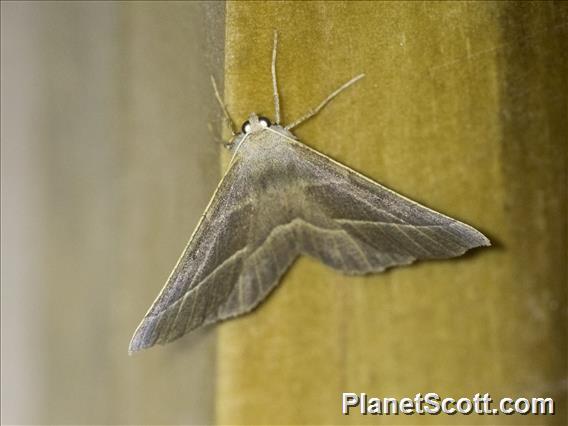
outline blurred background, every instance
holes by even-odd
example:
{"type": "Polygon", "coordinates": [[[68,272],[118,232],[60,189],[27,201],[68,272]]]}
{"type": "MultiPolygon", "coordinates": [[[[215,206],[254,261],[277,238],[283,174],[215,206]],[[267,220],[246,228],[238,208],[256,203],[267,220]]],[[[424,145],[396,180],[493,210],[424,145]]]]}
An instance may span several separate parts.
{"type": "Polygon", "coordinates": [[[153,351],[144,356],[129,356],[127,350],[131,335],[168,276],[218,181],[219,171],[217,110],[208,76],[215,74],[222,84],[224,33],[224,4],[213,2],[181,2],[164,5],[148,2],[1,2],[2,186],[2,424],[137,424],[208,423],[212,422],[215,367],[214,337],[212,329],[181,340],[177,351],[153,351]]]}
{"type": "Polygon", "coordinates": [[[2,365],[2,423],[15,424],[567,424],[567,171],[568,109],[567,2],[270,2],[1,2],[2,365]],[[302,141],[407,196],[482,230],[495,245],[449,261],[426,262],[368,277],[346,277],[308,258],[300,258],[271,297],[250,315],[193,333],[171,344],[128,356],[131,334],[162,287],[215,188],[221,171],[220,117],[208,76],[216,76],[237,123],[253,111],[272,116],[270,55],[274,29],[280,33],[278,68],[284,121],[291,121],[355,74],[365,72],[367,77],[295,132],[302,141]],[[341,416],[341,392],[361,392],[380,397],[403,397],[428,392],[457,398],[487,392],[493,397],[553,397],[557,403],[556,416],[341,416]]]}

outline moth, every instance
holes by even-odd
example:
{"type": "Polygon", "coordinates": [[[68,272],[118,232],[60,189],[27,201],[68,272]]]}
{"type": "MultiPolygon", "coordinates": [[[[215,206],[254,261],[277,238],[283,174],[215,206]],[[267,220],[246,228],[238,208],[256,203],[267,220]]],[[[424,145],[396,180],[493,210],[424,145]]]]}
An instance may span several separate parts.
{"type": "Polygon", "coordinates": [[[341,92],[362,78],[362,73],[341,86],[316,107],[288,125],[280,124],[280,106],[276,72],[277,33],[275,34],[271,66],[275,112],[275,122],[252,112],[238,133],[213,79],[214,90],[233,135],[227,146],[233,153],[230,163],[186,247],[163,288],[138,327],[130,343],[130,352],[170,342],[201,326],[247,313],[259,305],[277,285],[282,276],[299,255],[308,255],[346,274],[378,273],[390,267],[409,264],[418,259],[441,259],[459,256],[474,247],[491,245],[489,240],[476,229],[421,205],[396,193],[300,142],[291,131],[316,114],[341,92]]]}

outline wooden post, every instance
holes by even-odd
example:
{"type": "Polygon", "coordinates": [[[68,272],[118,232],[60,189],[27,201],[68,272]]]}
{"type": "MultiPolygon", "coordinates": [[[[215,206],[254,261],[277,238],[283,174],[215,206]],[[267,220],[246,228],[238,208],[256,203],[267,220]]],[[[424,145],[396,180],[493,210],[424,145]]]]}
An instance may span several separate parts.
{"type": "Polygon", "coordinates": [[[430,207],[475,226],[488,235],[495,245],[453,260],[422,263],[367,277],[347,277],[308,258],[301,258],[266,302],[250,315],[221,324],[218,343],[217,421],[221,424],[387,423],[392,424],[564,424],[566,420],[566,195],[567,99],[566,34],[568,10],[565,4],[542,3],[294,2],[229,2],[226,11],[225,94],[236,118],[241,121],[252,111],[272,116],[270,58],[274,28],[280,35],[278,66],[284,122],[292,121],[349,78],[364,71],[366,78],[343,94],[314,119],[296,130],[302,141],[382,183],[430,207]],[[380,397],[412,397],[417,393],[433,392],[458,399],[488,392],[493,397],[553,397],[556,402],[556,416],[366,416],[341,414],[341,392],[361,392],[380,397]]]}

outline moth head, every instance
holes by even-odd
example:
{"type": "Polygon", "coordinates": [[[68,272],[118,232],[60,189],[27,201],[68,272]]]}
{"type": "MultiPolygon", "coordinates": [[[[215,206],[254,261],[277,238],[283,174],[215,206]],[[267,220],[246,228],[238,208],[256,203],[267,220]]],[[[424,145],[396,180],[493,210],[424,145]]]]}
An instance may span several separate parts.
{"type": "Polygon", "coordinates": [[[248,120],[244,122],[241,128],[241,134],[248,134],[256,132],[267,128],[271,126],[271,122],[267,117],[259,116],[255,113],[251,113],[248,120]]]}
{"type": "Polygon", "coordinates": [[[269,128],[272,124],[268,118],[261,116],[259,116],[255,113],[251,113],[248,120],[243,123],[241,127],[241,132],[235,135],[231,140],[231,141],[225,144],[225,147],[231,150],[239,146],[242,141],[249,135],[262,130],[269,128]]]}

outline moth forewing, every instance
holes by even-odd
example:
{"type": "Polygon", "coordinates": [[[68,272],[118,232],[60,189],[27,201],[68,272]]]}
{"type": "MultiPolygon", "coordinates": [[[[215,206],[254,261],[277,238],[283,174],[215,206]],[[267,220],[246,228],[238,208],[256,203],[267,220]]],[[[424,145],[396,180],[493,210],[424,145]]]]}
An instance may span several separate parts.
{"type": "Polygon", "coordinates": [[[473,246],[471,248],[479,246],[490,246],[491,244],[488,238],[474,228],[464,223],[458,221],[450,217],[424,206],[417,202],[385,186],[376,182],[363,174],[316,150],[308,145],[303,143],[292,135],[289,136],[284,134],[282,136],[287,139],[288,143],[298,146],[301,149],[308,151],[312,154],[321,158],[325,161],[333,164],[347,173],[353,175],[366,182],[372,187],[377,187],[379,191],[388,193],[392,196],[399,198],[414,206],[446,219],[457,226],[463,227],[465,233],[471,235],[474,239],[478,239],[479,245],[473,246]]]}

